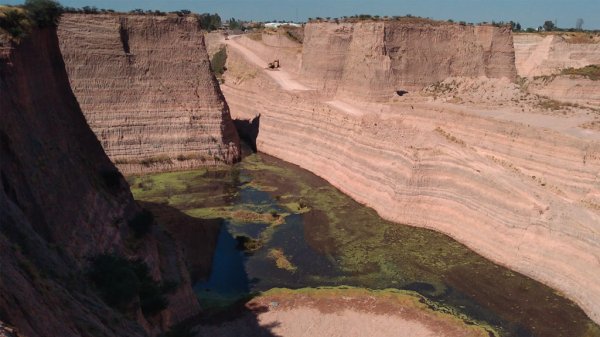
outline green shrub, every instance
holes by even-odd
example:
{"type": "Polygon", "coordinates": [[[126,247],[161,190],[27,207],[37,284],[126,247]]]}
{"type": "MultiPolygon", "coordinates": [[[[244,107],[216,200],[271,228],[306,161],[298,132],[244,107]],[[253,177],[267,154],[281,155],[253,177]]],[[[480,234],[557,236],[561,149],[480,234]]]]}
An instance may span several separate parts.
{"type": "Polygon", "coordinates": [[[61,14],[62,14],[63,10],[62,6],[58,2],[51,0],[26,0],[23,8],[27,11],[30,18],[36,23],[38,27],[52,27],[57,25],[61,14]]]}
{"type": "Polygon", "coordinates": [[[197,18],[199,27],[204,30],[211,31],[218,29],[222,25],[222,21],[221,17],[217,14],[201,13],[203,14],[194,14],[197,18]]]}
{"type": "Polygon", "coordinates": [[[151,316],[165,309],[168,305],[168,301],[165,296],[166,293],[173,290],[173,282],[161,284],[152,279],[148,266],[143,262],[139,260],[129,260],[123,257],[112,254],[103,254],[92,258],[87,274],[102,298],[108,305],[121,311],[126,312],[128,308],[135,299],[139,298],[141,310],[145,316],[151,316]]]}
{"type": "Polygon", "coordinates": [[[11,37],[16,38],[20,38],[24,36],[30,31],[32,23],[30,19],[26,14],[26,13],[23,9],[16,7],[0,6],[0,29],[6,31],[11,37]]]}
{"type": "Polygon", "coordinates": [[[580,68],[569,68],[562,70],[562,74],[569,75],[577,75],[586,77],[592,80],[600,80],[600,65],[590,65],[580,68]]]}
{"type": "Polygon", "coordinates": [[[223,47],[214,55],[211,61],[211,67],[213,71],[217,77],[221,77],[224,73],[226,69],[225,65],[227,60],[227,54],[226,49],[227,48],[223,47]]]}
{"type": "Polygon", "coordinates": [[[133,230],[136,238],[141,238],[150,232],[150,230],[154,222],[154,218],[153,214],[149,211],[145,209],[139,212],[130,220],[128,222],[129,227],[133,230]]]}

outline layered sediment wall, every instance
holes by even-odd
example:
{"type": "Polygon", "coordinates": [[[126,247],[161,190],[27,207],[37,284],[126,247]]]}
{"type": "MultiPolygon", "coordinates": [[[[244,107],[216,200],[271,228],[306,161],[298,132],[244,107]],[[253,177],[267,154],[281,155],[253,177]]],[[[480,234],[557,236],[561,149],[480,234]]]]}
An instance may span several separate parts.
{"type": "Polygon", "coordinates": [[[516,65],[519,76],[526,77],[542,76],[555,74],[566,68],[579,68],[593,64],[600,64],[600,35],[581,34],[577,33],[572,35],[564,34],[514,34],[514,44],[516,60],[516,65]]]}
{"type": "MultiPolygon", "coordinates": [[[[260,115],[260,125],[256,142],[258,150],[299,165],[326,179],[335,186],[355,199],[375,209],[383,217],[396,222],[433,229],[447,234],[492,260],[552,286],[576,301],[596,322],[600,322],[600,212],[600,143],[596,138],[576,138],[552,129],[485,116],[472,111],[485,107],[465,108],[450,104],[428,103],[426,98],[388,104],[332,104],[330,96],[319,91],[285,91],[264,72],[256,68],[237,48],[229,47],[226,80],[223,89],[234,118],[252,119],[260,115]],[[244,76],[253,69],[255,76],[244,76]]],[[[353,55],[348,51],[357,27],[375,32],[381,24],[352,25],[348,24],[309,24],[306,36],[303,69],[321,80],[325,87],[331,84],[360,86],[371,81],[371,77],[347,84],[340,79],[347,77],[343,59],[360,59],[365,53],[353,55]]],[[[365,44],[382,46],[383,34],[376,33],[365,44]]],[[[454,62],[469,64],[471,55],[466,53],[454,62]]],[[[499,56],[487,55],[491,58],[510,59],[510,53],[500,52],[499,56]]],[[[426,45],[433,40],[421,39],[420,43],[426,45]]],[[[514,107],[516,114],[522,109],[514,107]]]]}
{"type": "Polygon", "coordinates": [[[0,265],[0,320],[15,327],[19,335],[26,336],[140,336],[155,335],[176,323],[198,314],[200,307],[193,293],[182,256],[174,240],[156,226],[150,227],[150,232],[142,237],[136,237],[128,223],[141,211],[133,199],[125,180],[106,155],[96,137],[90,129],[71,90],[54,28],[35,29],[19,42],[1,40],[0,67],[0,265]],[[86,275],[88,259],[102,253],[114,253],[128,257],[141,259],[148,265],[153,278],[158,281],[170,280],[178,285],[168,297],[169,305],[163,312],[146,318],[141,312],[139,300],[131,305],[127,315],[114,311],[99,298],[86,275]]]}
{"type": "Polygon", "coordinates": [[[331,94],[341,97],[365,101],[385,101],[394,96],[396,92],[401,90],[414,91],[449,77],[472,77],[507,78],[514,81],[516,75],[512,36],[509,28],[488,26],[468,26],[423,20],[392,21],[345,23],[317,22],[306,24],[303,48],[301,74],[304,81],[331,94]]]}
{"type": "Polygon", "coordinates": [[[222,163],[232,163],[239,159],[239,140],[218,84],[211,70],[202,32],[195,17],[159,16],[65,14],[62,18],[58,30],[61,48],[73,90],[88,122],[100,141],[107,154],[124,174],[191,168],[222,163]]]}
{"type": "Polygon", "coordinates": [[[583,105],[597,108],[600,107],[600,80],[593,80],[582,76],[572,75],[557,75],[555,76],[542,77],[531,81],[528,85],[528,91],[535,94],[557,100],[570,103],[583,105]]]}

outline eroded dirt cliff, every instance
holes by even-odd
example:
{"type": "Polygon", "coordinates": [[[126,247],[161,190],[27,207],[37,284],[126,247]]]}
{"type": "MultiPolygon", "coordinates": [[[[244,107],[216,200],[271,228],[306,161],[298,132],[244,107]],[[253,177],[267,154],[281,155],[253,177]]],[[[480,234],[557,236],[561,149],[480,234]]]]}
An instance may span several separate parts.
{"type": "Polygon", "coordinates": [[[222,163],[232,163],[239,159],[239,140],[229,114],[229,109],[212,72],[204,43],[204,38],[195,17],[159,16],[65,14],[62,18],[59,27],[60,44],[73,90],[91,128],[96,134],[109,157],[124,174],[191,168],[222,163]]]}
{"type": "Polygon", "coordinates": [[[583,33],[563,34],[539,34],[514,34],[514,41],[516,64],[519,76],[526,77],[542,76],[555,74],[566,68],[579,68],[593,64],[600,64],[600,36],[596,35],[583,33]]]}
{"type": "Polygon", "coordinates": [[[5,42],[6,52],[0,56],[0,270],[0,321],[13,325],[22,336],[135,336],[154,335],[171,325],[198,314],[200,309],[190,285],[189,277],[179,249],[169,235],[154,224],[144,236],[135,237],[130,221],[142,211],[134,201],[125,180],[106,155],[96,137],[88,126],[70,87],[54,27],[33,31],[19,43],[5,42]],[[86,274],[89,258],[108,252],[143,260],[149,267],[152,277],[158,281],[171,281],[177,286],[168,298],[169,304],[166,310],[148,317],[142,315],[139,302],[132,304],[127,314],[122,314],[106,305],[94,290],[86,274]]]}
{"type": "Polygon", "coordinates": [[[429,21],[402,20],[352,23],[315,22],[306,24],[303,48],[301,74],[304,81],[339,97],[351,98],[356,100],[385,101],[394,96],[397,91],[404,90],[413,91],[451,76],[500,78],[505,77],[513,81],[516,76],[511,32],[507,27],[479,26],[469,26],[429,21]]]}

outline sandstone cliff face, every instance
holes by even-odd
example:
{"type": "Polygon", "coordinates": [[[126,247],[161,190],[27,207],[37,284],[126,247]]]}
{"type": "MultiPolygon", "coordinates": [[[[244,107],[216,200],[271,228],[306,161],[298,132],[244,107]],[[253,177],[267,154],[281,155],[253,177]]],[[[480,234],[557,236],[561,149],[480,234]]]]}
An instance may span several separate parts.
{"type": "Polygon", "coordinates": [[[137,241],[137,248],[129,248],[125,242],[133,236],[127,222],[139,211],[123,178],[103,151],[99,142],[88,126],[70,87],[54,29],[35,30],[19,44],[12,44],[0,58],[0,269],[0,320],[14,326],[23,336],[77,336],[93,334],[97,336],[140,336],[157,333],[172,324],[197,314],[199,310],[178,248],[170,238],[155,226],[152,233],[137,241]],[[103,252],[113,252],[145,260],[156,280],[173,280],[180,285],[170,299],[169,308],[161,314],[146,320],[138,310],[136,323],[117,313],[104,304],[92,290],[83,272],[88,258],[103,252]]]}
{"type": "Polygon", "coordinates": [[[600,38],[596,36],[591,39],[587,36],[583,37],[586,42],[582,44],[580,40],[569,40],[569,36],[549,34],[551,35],[529,34],[516,34],[514,37],[514,45],[518,75],[524,77],[531,77],[555,74],[566,68],[580,68],[592,64],[600,64],[600,38]]]}
{"type": "Polygon", "coordinates": [[[397,90],[418,90],[429,84],[443,80],[448,77],[474,77],[485,76],[491,78],[505,77],[512,80],[516,77],[511,29],[488,26],[464,26],[440,23],[420,23],[397,21],[382,21],[384,22],[334,23],[310,23],[305,26],[305,33],[301,73],[303,80],[339,97],[351,98],[356,100],[385,101],[394,96],[397,90]]]}
{"type": "Polygon", "coordinates": [[[90,15],[68,14],[63,16],[59,28],[60,44],[73,90],[91,128],[96,134],[107,154],[124,174],[190,168],[221,163],[231,163],[239,160],[239,140],[217,82],[211,71],[202,33],[195,18],[112,15],[90,15]]]}
{"type": "MultiPolygon", "coordinates": [[[[550,285],[576,301],[596,322],[600,322],[600,227],[600,146],[599,140],[577,138],[542,127],[488,117],[474,112],[488,107],[463,108],[450,104],[445,105],[418,101],[358,105],[352,110],[341,104],[334,105],[320,91],[283,91],[263,70],[240,81],[229,81],[229,77],[243,79],[232,71],[246,71],[254,66],[236,48],[230,47],[224,92],[234,117],[250,119],[260,115],[257,143],[258,150],[299,165],[326,179],[335,186],[355,199],[375,209],[383,217],[396,222],[434,229],[449,235],[490,259],[550,285]]],[[[351,55],[343,51],[353,33],[350,25],[316,24],[307,26],[306,45],[302,67],[309,73],[320,77],[324,83],[333,83],[339,74],[341,61],[326,63],[333,58],[317,50],[336,50],[331,54],[340,60],[351,55]]],[[[367,44],[381,46],[382,35],[378,31],[367,44]]],[[[378,27],[370,24],[363,28],[374,32],[378,27]]]]}
{"type": "Polygon", "coordinates": [[[541,78],[535,79],[528,84],[528,91],[532,93],[557,100],[578,104],[594,107],[600,107],[600,81],[586,78],[582,76],[568,75],[559,75],[546,78],[541,78]]]}

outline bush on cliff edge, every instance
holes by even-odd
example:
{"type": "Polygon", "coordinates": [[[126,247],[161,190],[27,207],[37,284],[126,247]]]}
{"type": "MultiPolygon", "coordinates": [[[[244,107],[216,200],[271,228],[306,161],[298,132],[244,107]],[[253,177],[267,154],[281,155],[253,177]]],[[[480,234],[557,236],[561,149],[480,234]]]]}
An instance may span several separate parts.
{"type": "Polygon", "coordinates": [[[41,28],[56,26],[64,8],[57,2],[52,0],[26,0],[24,5],[20,6],[0,6],[0,29],[8,33],[12,38],[19,39],[23,37],[29,33],[34,25],[41,28]]]}
{"type": "Polygon", "coordinates": [[[56,26],[61,15],[63,11],[63,7],[57,2],[52,0],[26,0],[23,7],[28,13],[28,15],[31,19],[37,26],[41,28],[46,27],[51,27],[56,26]]]}

